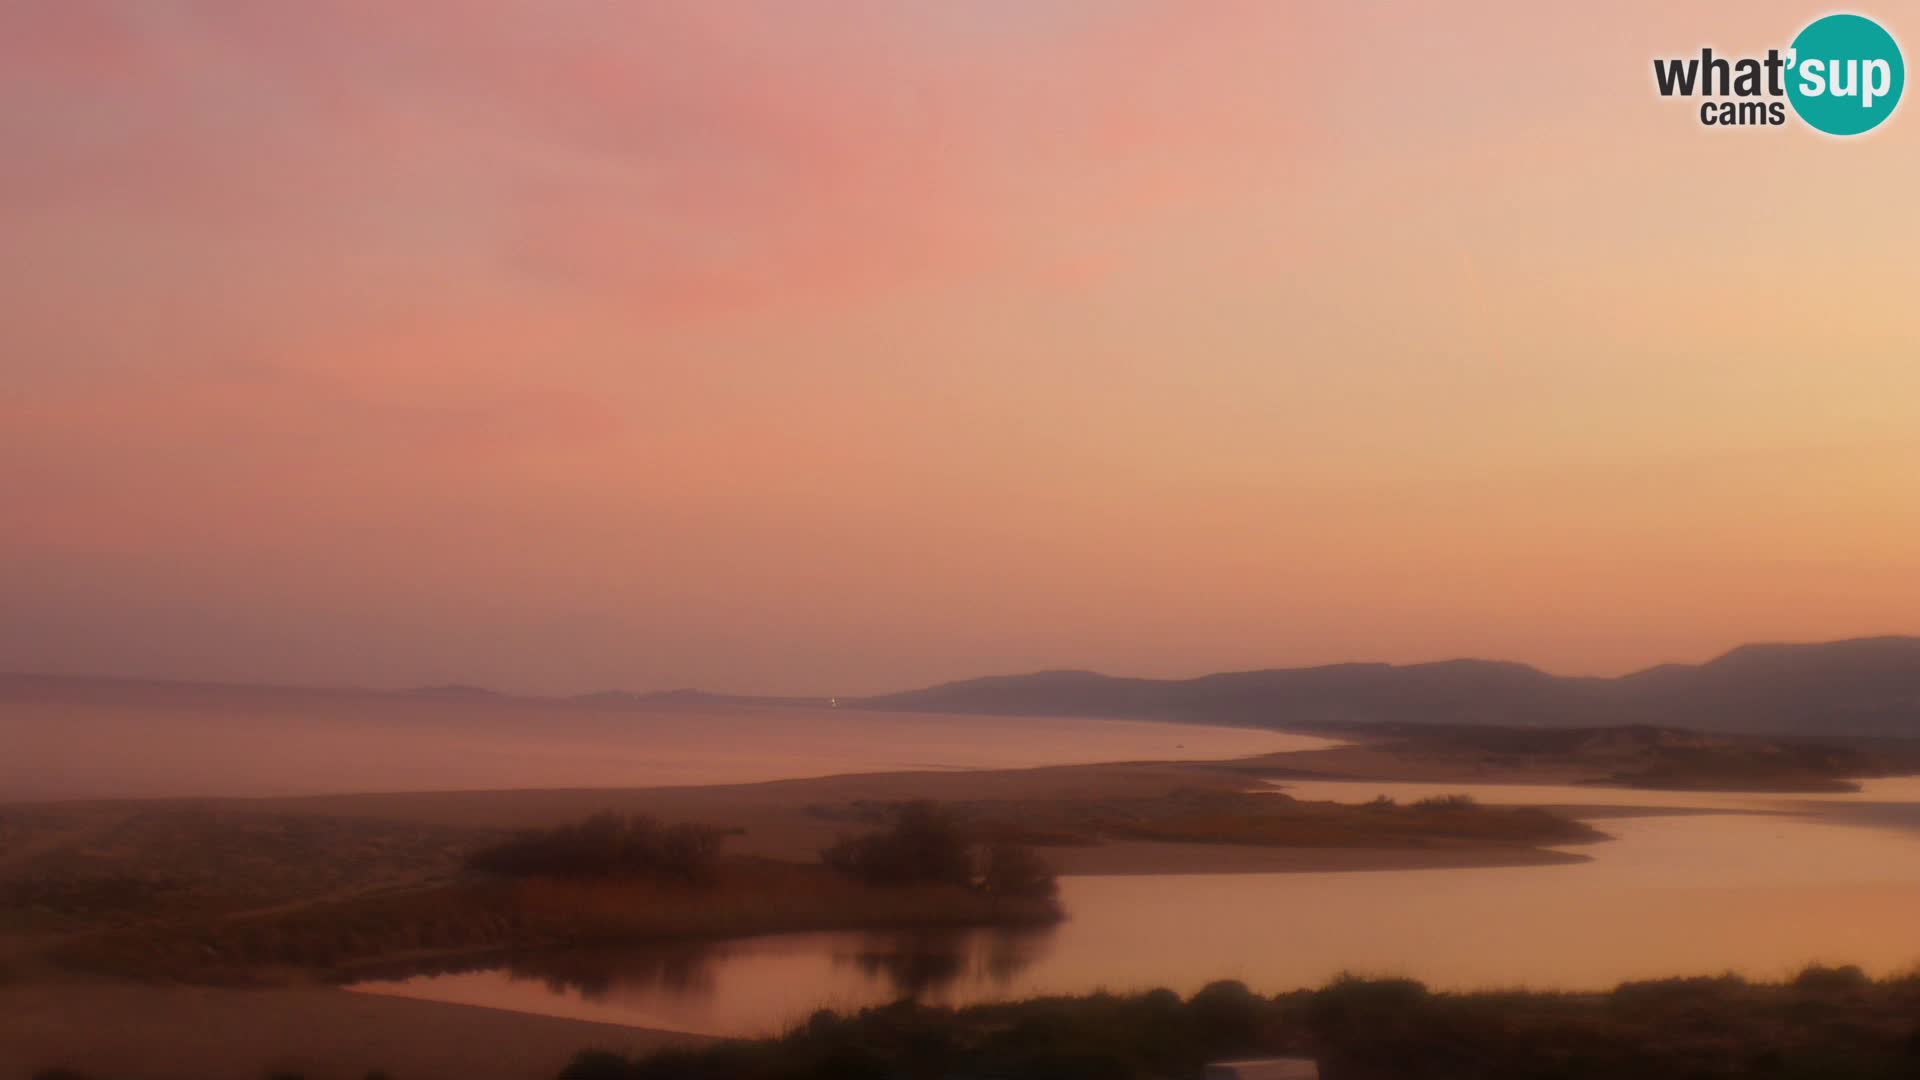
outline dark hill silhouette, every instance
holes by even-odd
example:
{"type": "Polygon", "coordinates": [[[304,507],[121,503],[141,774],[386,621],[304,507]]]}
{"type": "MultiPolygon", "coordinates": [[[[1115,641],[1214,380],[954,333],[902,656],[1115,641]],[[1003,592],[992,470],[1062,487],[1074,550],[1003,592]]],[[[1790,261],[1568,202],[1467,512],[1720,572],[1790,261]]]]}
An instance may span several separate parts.
{"type": "MultiPolygon", "coordinates": [[[[1127,717],[1297,728],[1390,724],[1479,725],[1509,727],[1596,728],[1630,725],[1763,735],[1920,737],[1920,637],[1884,637],[1818,644],[1745,645],[1703,665],[1667,664],[1617,678],[1559,677],[1523,664],[1478,660],[1402,665],[1365,663],[1221,673],[1189,679],[1118,677],[1074,669],[970,679],[907,692],[837,702],[843,707],[971,714],[1127,717]]],[[[0,701],[88,701],[153,707],[309,703],[317,707],[357,699],[407,699],[440,706],[543,702],[554,706],[611,710],[712,706],[824,706],[822,698],[729,695],[689,689],[636,693],[615,690],[566,698],[536,698],[459,684],[393,691],[262,686],[0,673],[0,701]]]]}
{"type": "Polygon", "coordinates": [[[466,684],[451,683],[412,688],[395,692],[400,696],[431,700],[472,702],[506,700],[510,696],[483,687],[466,684]]]}
{"type": "Polygon", "coordinates": [[[1081,671],[1057,671],[969,680],[859,700],[859,707],[994,714],[1104,715],[1274,726],[1312,727],[1391,723],[1425,723],[1575,727],[1633,724],[1763,734],[1920,736],[1920,638],[1887,637],[1811,645],[1748,645],[1703,665],[1665,665],[1619,678],[1558,677],[1521,664],[1472,660],[1410,665],[1356,664],[1226,673],[1181,680],[1122,678],[1081,671]]]}
{"type": "Polygon", "coordinates": [[[818,698],[735,695],[710,692],[692,688],[644,692],[610,690],[579,695],[565,699],[567,703],[603,708],[619,709],[623,708],[654,709],[679,707],[692,708],[707,706],[790,706],[818,707],[828,704],[826,699],[818,698]]]}
{"type": "Polygon", "coordinates": [[[1693,718],[1689,726],[1712,729],[1805,734],[1833,733],[1920,736],[1920,638],[1882,637],[1819,644],[1743,646],[1698,667],[1663,666],[1617,680],[1619,696],[1648,715],[1693,718]]]}

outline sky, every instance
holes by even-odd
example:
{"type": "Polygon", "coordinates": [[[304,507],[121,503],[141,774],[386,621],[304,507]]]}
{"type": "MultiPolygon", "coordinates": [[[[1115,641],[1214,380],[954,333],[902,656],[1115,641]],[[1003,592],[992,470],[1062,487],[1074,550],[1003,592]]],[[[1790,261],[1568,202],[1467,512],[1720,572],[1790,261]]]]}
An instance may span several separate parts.
{"type": "MultiPolygon", "coordinates": [[[[23,0],[0,10],[0,670],[377,686],[466,682],[540,693],[689,686],[748,692],[859,694],[981,674],[1069,667],[1161,676],[1342,661],[1501,657],[1580,674],[1707,658],[1739,643],[1920,631],[1920,213],[1920,103],[1854,140],[1788,127],[1714,130],[1652,88],[1653,57],[1764,53],[1827,9],[1798,4],[923,2],[854,3],[126,2],[23,0]]],[[[1887,4],[1859,11],[1919,43],[1920,19],[1887,4]]]]}

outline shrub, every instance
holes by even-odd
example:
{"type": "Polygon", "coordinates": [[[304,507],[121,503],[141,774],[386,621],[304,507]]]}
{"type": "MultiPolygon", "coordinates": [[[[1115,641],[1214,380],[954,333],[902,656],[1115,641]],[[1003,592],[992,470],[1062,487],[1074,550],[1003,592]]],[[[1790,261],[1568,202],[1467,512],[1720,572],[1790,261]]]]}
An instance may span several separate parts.
{"type": "Polygon", "coordinates": [[[951,813],[929,801],[915,801],[897,807],[891,827],[880,832],[841,840],[821,852],[822,863],[844,876],[868,886],[945,885],[976,890],[989,896],[1028,899],[1051,899],[1057,888],[1052,869],[1029,849],[1014,843],[995,843],[977,858],[972,842],[951,813]]]}
{"type": "Polygon", "coordinates": [[[636,1070],[624,1056],[605,1050],[586,1050],[579,1053],[558,1075],[558,1080],[624,1080],[636,1070]]]}
{"type": "Polygon", "coordinates": [[[928,801],[907,803],[899,809],[892,827],[882,832],[841,840],[821,853],[822,862],[833,869],[866,885],[883,886],[942,884],[969,887],[973,885],[973,864],[970,845],[952,815],[928,801]]]}
{"type": "Polygon", "coordinates": [[[606,811],[580,823],[544,830],[527,830],[502,843],[475,852],[467,858],[468,869],[510,877],[608,878],[631,877],[686,883],[710,880],[724,834],[722,829],[685,823],[662,827],[647,817],[625,817],[606,811]]]}
{"type": "Polygon", "coordinates": [[[1260,1025],[1260,1017],[1267,1003],[1242,983],[1231,979],[1207,984],[1188,1001],[1189,1017],[1197,1036],[1208,1046],[1232,1050],[1247,1049],[1255,1044],[1260,1025]]]}
{"type": "Polygon", "coordinates": [[[566,1080],[848,1080],[859,1077],[1025,1080],[1133,1080],[1199,1077],[1206,1062],[1237,1056],[1305,1056],[1317,1059],[1323,1076],[1354,1080],[1718,1080],[1759,1074],[1784,1080],[1889,1080],[1915,1077],[1920,1041],[1912,1010],[1890,982],[1870,983],[1806,1024],[1791,1020],[1805,993],[1788,986],[1745,983],[1737,978],[1667,980],[1623,986],[1624,995],[1680,993],[1692,1004],[1620,1015],[1610,999],[1590,994],[1432,993],[1412,980],[1343,978],[1322,989],[1265,999],[1237,983],[1214,983],[1185,1002],[1166,990],[1128,998],[1100,994],[948,1009],[901,1003],[844,1016],[821,1013],[778,1039],[735,1040],[693,1050],[670,1050],[629,1064],[608,1056],[601,1071],[570,1070],[566,1080]]]}
{"type": "Polygon", "coordinates": [[[1402,978],[1369,979],[1344,974],[1312,995],[1306,1014],[1308,1026],[1321,1038],[1338,1043],[1371,1033],[1387,1033],[1419,1010],[1430,999],[1426,987],[1418,981],[1402,978]]]}
{"type": "Polygon", "coordinates": [[[1792,981],[1792,986],[1797,990],[1812,992],[1844,992],[1860,990],[1872,986],[1872,981],[1859,966],[1850,965],[1834,968],[1817,965],[1811,965],[1801,971],[1792,981]]]}
{"type": "Polygon", "coordinates": [[[1057,883],[1051,868],[1027,847],[1003,843],[994,845],[988,849],[982,874],[981,887],[988,895],[1027,898],[1045,898],[1054,896],[1057,891],[1057,883]]]}
{"type": "Polygon", "coordinates": [[[1618,1013],[1630,1016],[1655,1015],[1676,1015],[1684,1010],[1723,1006],[1749,988],[1743,977],[1729,973],[1718,977],[1688,977],[1622,982],[1609,994],[1609,1004],[1618,1013]]]}

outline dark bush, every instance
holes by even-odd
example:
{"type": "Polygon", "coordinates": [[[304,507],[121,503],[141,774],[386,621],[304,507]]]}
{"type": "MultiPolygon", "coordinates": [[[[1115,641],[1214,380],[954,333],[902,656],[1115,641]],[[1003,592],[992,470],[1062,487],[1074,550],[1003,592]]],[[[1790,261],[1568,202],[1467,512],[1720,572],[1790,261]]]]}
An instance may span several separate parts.
{"type": "Polygon", "coordinates": [[[812,1080],[889,1080],[893,1075],[884,1058],[874,1051],[859,1046],[839,1046],[825,1053],[808,1073],[812,1080]]]}
{"type": "Polygon", "coordinates": [[[579,1053],[558,1075],[558,1080],[628,1080],[638,1069],[624,1057],[609,1051],[597,1050],[587,1050],[579,1053]]]}
{"type": "Polygon", "coordinates": [[[1425,986],[1417,981],[1403,978],[1369,979],[1343,975],[1313,994],[1306,1013],[1307,1024],[1316,1035],[1328,1042],[1338,1044],[1380,1035],[1397,1030],[1428,1003],[1429,995],[1425,986]]]}
{"type": "Polygon", "coordinates": [[[466,859],[470,870],[516,878],[533,877],[589,878],[634,877],[681,883],[696,883],[711,879],[725,831],[708,826],[679,824],[664,827],[645,817],[624,817],[610,812],[595,815],[582,823],[543,830],[527,830],[502,843],[475,852],[466,859]]]}
{"type": "Polygon", "coordinates": [[[1850,965],[1834,968],[1817,965],[1811,965],[1800,972],[1791,983],[1796,990],[1821,993],[1857,991],[1872,986],[1872,981],[1859,966],[1850,965]]]}
{"type": "Polygon", "coordinates": [[[800,1080],[868,1076],[918,1080],[1193,1080],[1208,1063],[1239,1056],[1295,1056],[1315,1058],[1328,1080],[1720,1080],[1759,1075],[1788,1080],[1891,1080],[1919,1076],[1920,1031],[1900,980],[1888,980],[1821,1002],[1790,985],[1749,984],[1734,978],[1669,980],[1630,985],[1615,994],[1433,993],[1406,979],[1365,980],[1348,977],[1323,989],[1264,998],[1235,983],[1215,983],[1186,1001],[1167,991],[1124,997],[1101,994],[949,1009],[902,1002],[841,1017],[822,1012],[779,1039],[729,1041],[694,1050],[671,1051],[602,1072],[569,1071],[566,1080],[800,1080]],[[1805,1024],[1792,1019],[1809,1000],[1832,1010],[1805,1024]],[[1664,999],[1683,1007],[1619,1010],[1617,1002],[1640,1000],[1651,1006],[1664,999]]]}
{"type": "Polygon", "coordinates": [[[971,846],[952,815],[930,802],[918,801],[900,807],[889,830],[841,840],[821,853],[823,863],[856,881],[875,886],[942,884],[970,887],[974,880],[971,846]]]}
{"type": "Polygon", "coordinates": [[[991,896],[1022,899],[1048,899],[1057,892],[1052,869],[1024,845],[996,842],[979,855],[965,830],[950,812],[929,801],[914,801],[894,807],[891,826],[881,832],[843,839],[821,852],[822,863],[846,877],[870,886],[946,885],[974,889],[991,896]]]}
{"type": "Polygon", "coordinates": [[[1729,1000],[1747,988],[1747,982],[1738,975],[1729,974],[1716,977],[1688,977],[1624,982],[1618,985],[1610,995],[1610,1003],[1616,1011],[1629,1014],[1650,1013],[1657,1015],[1672,1014],[1684,1009],[1729,1000]]]}
{"type": "Polygon", "coordinates": [[[988,895],[1025,898],[1048,898],[1057,894],[1057,883],[1051,866],[1024,846],[1002,843],[988,848],[981,879],[981,887],[988,895]]]}
{"type": "Polygon", "coordinates": [[[1252,1048],[1257,1040],[1261,1014],[1268,1003],[1239,981],[1225,980],[1209,984],[1196,993],[1188,1003],[1190,1021],[1198,1038],[1207,1046],[1234,1051],[1252,1048]]]}

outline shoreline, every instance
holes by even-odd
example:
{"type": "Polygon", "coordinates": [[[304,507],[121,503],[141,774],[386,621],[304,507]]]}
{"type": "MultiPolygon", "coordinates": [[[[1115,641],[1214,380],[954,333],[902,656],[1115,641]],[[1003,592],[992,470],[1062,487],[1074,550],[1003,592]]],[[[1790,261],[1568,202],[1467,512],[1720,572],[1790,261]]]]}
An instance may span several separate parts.
{"type": "MultiPolygon", "coordinates": [[[[927,799],[950,804],[1155,798],[1175,792],[1246,792],[1265,782],[1320,781],[1481,785],[1577,785],[1595,792],[1675,793],[1807,794],[1805,785],[1653,788],[1604,783],[1591,766],[1538,760],[1489,764],[1485,759],[1415,747],[1384,737],[1361,737],[1340,746],[1219,760],[1121,762],[998,769],[862,772],[731,784],[640,787],[544,787],[342,794],[0,802],[0,811],[102,820],[160,809],[374,821],[427,829],[494,830],[553,827],[603,810],[728,828],[728,856],[806,862],[850,829],[822,813],[823,808],[927,799]]],[[[1562,863],[1584,857],[1525,845],[1486,843],[1424,847],[1286,846],[1246,843],[1109,839],[1096,844],[1038,845],[1037,849],[1062,875],[1245,873],[1486,867],[1562,863]]],[[[1540,804],[1572,820],[1709,812],[1677,804],[1540,804]]],[[[0,868],[36,853],[30,846],[0,853],[0,868]]]]}
{"type": "MultiPolygon", "coordinates": [[[[809,863],[821,849],[858,828],[825,813],[828,808],[925,800],[949,804],[1152,799],[1180,792],[1245,793],[1274,754],[1217,762],[1142,762],[956,771],[858,773],[732,785],[638,788],[550,788],[180,801],[217,810],[367,819],[425,827],[504,829],[554,827],[603,811],[712,825],[729,830],[728,857],[809,863]]],[[[1581,859],[1516,843],[1448,844],[1425,847],[1349,846],[1288,846],[1247,843],[1111,839],[1092,844],[1036,845],[1035,850],[1061,874],[1253,873],[1484,867],[1559,863],[1581,859]]]]}
{"type": "MultiPolygon", "coordinates": [[[[315,1076],[359,1076],[378,1068],[399,1076],[466,1075],[486,1080],[549,1078],[581,1049],[598,1047],[628,1053],[711,1041],[699,1034],[348,989],[343,983],[315,981],[259,989],[192,986],[85,974],[37,963],[28,952],[0,953],[0,1067],[22,1075],[53,1066],[74,1067],[101,1077],[243,1075],[286,1067],[315,1076]]],[[[729,853],[748,858],[807,860],[849,828],[850,819],[822,809],[917,799],[1013,805],[1023,800],[1119,800],[1163,797],[1172,792],[1244,793],[1266,779],[1495,784],[1567,784],[1591,778],[1591,771],[1556,763],[1502,764],[1414,753],[1377,739],[1328,749],[1204,762],[1139,762],[1005,769],[870,773],[728,785],[652,788],[569,788],[37,804],[48,813],[112,823],[162,807],[184,808],[218,821],[229,815],[404,825],[427,834],[470,836],[478,831],[554,825],[604,809],[744,829],[728,840],[729,853]]],[[[1329,873],[1564,865],[1593,857],[1559,847],[1480,843],[1411,847],[1301,846],[1111,839],[1101,843],[1037,849],[1065,876],[1329,873]]],[[[1560,814],[1578,818],[1709,813],[1692,807],[1597,806],[1557,807],[1560,814]]],[[[497,948],[451,949],[430,959],[455,962],[497,953],[497,948]]],[[[0,945],[21,946],[28,936],[18,928],[0,932],[0,945]]],[[[33,854],[29,844],[0,856],[0,865],[33,854]]]]}

